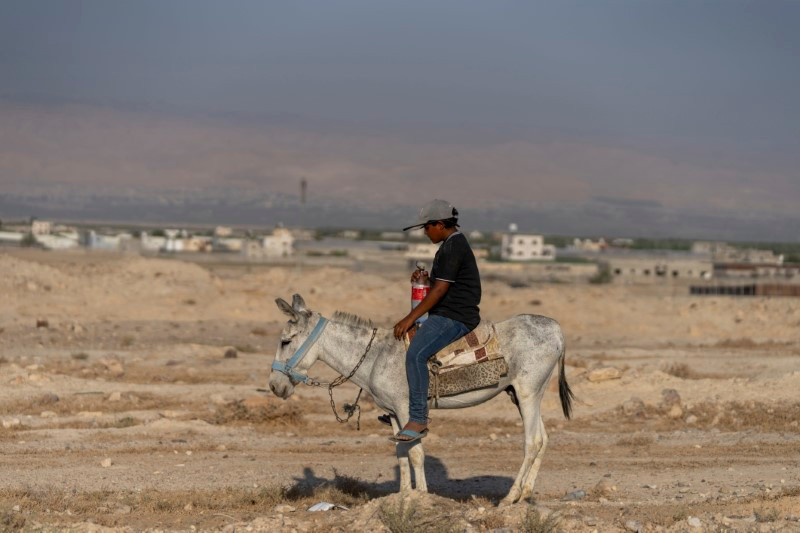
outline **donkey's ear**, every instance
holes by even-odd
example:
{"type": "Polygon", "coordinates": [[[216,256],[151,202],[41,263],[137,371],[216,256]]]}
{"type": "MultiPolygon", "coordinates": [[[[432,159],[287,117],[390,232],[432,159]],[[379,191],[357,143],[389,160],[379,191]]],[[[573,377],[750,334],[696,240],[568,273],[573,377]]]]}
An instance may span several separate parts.
{"type": "Polygon", "coordinates": [[[281,298],[277,298],[275,301],[279,309],[285,314],[296,320],[298,319],[298,312],[287,302],[281,298]]]}
{"type": "Polygon", "coordinates": [[[301,295],[300,294],[294,294],[293,297],[292,308],[298,313],[303,314],[309,316],[311,315],[311,311],[307,307],[301,295]]]}

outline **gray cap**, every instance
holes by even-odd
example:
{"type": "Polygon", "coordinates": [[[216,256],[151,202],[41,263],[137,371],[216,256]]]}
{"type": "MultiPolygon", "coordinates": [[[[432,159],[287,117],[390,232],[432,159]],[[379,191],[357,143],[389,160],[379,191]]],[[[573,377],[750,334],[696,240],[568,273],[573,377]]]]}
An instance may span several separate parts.
{"type": "Polygon", "coordinates": [[[403,229],[405,231],[410,229],[424,226],[428,222],[450,219],[458,217],[458,210],[448,202],[440,199],[434,199],[423,206],[419,212],[416,223],[403,229]]]}

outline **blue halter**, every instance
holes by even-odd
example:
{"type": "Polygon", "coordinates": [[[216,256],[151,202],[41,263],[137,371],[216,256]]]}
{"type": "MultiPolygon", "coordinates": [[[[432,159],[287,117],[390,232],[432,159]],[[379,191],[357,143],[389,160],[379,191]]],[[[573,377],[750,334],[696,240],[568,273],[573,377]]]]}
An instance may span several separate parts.
{"type": "Polygon", "coordinates": [[[308,384],[313,380],[308,376],[292,370],[301,360],[319,338],[326,326],[328,322],[327,318],[321,317],[309,336],[287,362],[275,361],[272,364],[272,369],[281,372],[295,381],[308,384]]]}

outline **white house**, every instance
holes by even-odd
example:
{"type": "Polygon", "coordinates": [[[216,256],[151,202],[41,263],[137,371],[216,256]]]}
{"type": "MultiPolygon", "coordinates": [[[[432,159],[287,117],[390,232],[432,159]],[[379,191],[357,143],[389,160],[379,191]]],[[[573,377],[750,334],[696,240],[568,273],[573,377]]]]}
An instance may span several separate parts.
{"type": "Polygon", "coordinates": [[[294,238],[291,232],[285,228],[275,228],[272,235],[264,237],[262,243],[265,257],[287,257],[293,255],[293,251],[294,238]]]}
{"type": "Polygon", "coordinates": [[[80,239],[78,233],[66,233],[64,234],[40,234],[36,236],[37,242],[47,249],[54,250],[58,250],[76,248],[79,246],[80,239]]]}
{"type": "Polygon", "coordinates": [[[514,233],[506,233],[502,235],[501,244],[501,258],[505,260],[519,261],[540,260],[554,260],[556,255],[555,245],[545,245],[543,235],[538,235],[514,233]]]}
{"type": "Polygon", "coordinates": [[[49,221],[37,220],[33,220],[31,224],[31,233],[36,236],[43,235],[47,235],[51,234],[52,228],[52,223],[49,221]]]}

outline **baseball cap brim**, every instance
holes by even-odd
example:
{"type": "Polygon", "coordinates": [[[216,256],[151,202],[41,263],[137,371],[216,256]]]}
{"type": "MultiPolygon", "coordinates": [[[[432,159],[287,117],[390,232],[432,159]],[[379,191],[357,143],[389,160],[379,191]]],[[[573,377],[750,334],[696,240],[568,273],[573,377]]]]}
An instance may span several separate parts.
{"type": "Polygon", "coordinates": [[[406,231],[410,229],[420,228],[424,227],[427,222],[422,222],[424,223],[419,223],[414,225],[403,228],[402,232],[403,231],[406,231]]]}

